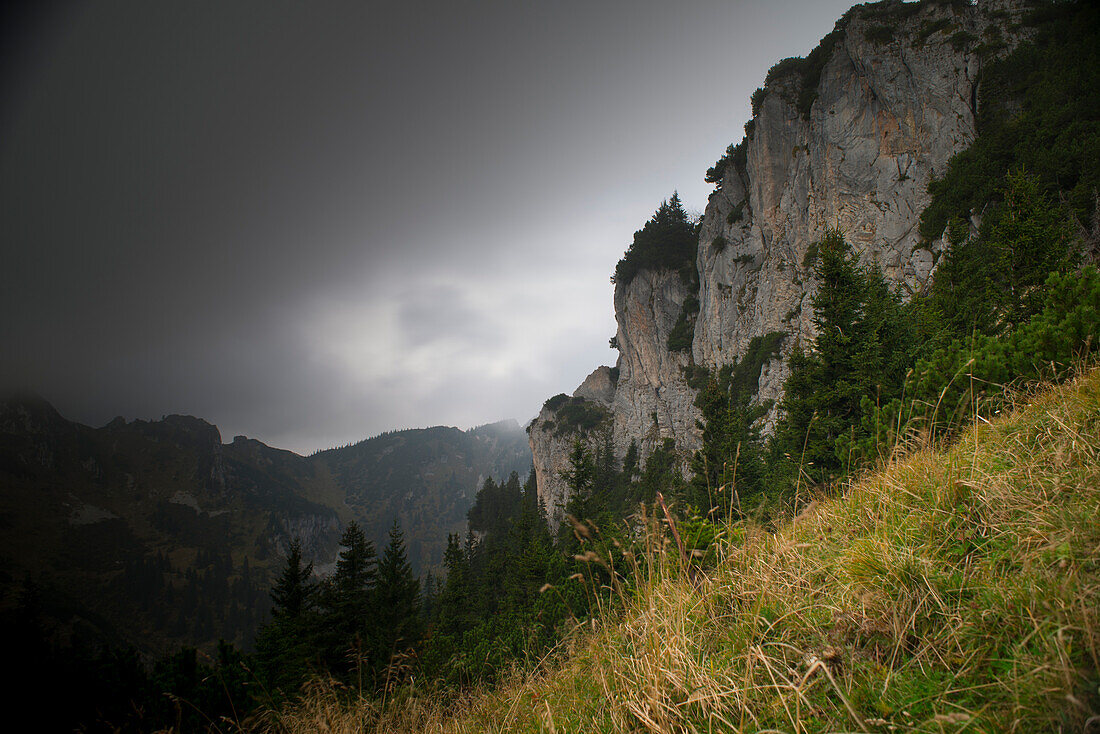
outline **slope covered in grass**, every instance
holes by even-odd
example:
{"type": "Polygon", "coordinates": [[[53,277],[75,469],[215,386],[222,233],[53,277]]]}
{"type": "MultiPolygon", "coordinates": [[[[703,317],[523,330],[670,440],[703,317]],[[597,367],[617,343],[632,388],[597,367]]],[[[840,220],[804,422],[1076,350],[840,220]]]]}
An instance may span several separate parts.
{"type": "Polygon", "coordinates": [[[950,450],[920,450],[851,486],[842,498],[820,498],[774,532],[732,525],[712,567],[685,573],[676,553],[657,547],[625,610],[580,627],[570,641],[573,651],[539,673],[519,677],[496,690],[454,702],[415,688],[398,692],[382,709],[323,687],[268,720],[269,731],[313,731],[325,721],[332,731],[595,731],[986,732],[1093,731],[1100,723],[1100,372],[1096,368],[1075,382],[1031,397],[1012,413],[967,431],[950,450]]]}

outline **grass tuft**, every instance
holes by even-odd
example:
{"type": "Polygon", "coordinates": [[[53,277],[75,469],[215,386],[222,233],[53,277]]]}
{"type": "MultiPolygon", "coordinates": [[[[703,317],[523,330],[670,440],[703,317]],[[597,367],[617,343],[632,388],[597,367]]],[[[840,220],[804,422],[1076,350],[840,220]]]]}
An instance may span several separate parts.
{"type": "Polygon", "coordinates": [[[1094,369],[1071,384],[1022,397],[1013,412],[967,431],[951,449],[921,449],[848,486],[843,497],[821,497],[773,533],[747,523],[727,530],[714,564],[688,572],[675,546],[653,540],[629,601],[578,627],[568,641],[570,652],[495,689],[454,698],[408,689],[381,708],[316,683],[297,706],[269,715],[262,731],[623,732],[1082,732],[1100,723],[1100,394],[1100,370],[1094,369]]]}

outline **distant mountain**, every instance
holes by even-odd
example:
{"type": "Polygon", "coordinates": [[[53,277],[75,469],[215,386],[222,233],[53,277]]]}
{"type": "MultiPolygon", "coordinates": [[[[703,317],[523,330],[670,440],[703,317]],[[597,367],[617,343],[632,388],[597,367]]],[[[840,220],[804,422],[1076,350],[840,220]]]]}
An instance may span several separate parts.
{"type": "Polygon", "coordinates": [[[410,560],[415,568],[426,569],[439,564],[448,534],[464,530],[466,514],[486,477],[505,479],[514,471],[525,477],[531,466],[532,460],[526,433],[513,419],[464,431],[449,427],[436,427],[387,433],[352,445],[315,454],[310,460],[320,470],[330,474],[343,499],[380,550],[385,544],[388,530],[394,518],[398,518],[406,532],[410,560]]]}
{"type": "Polygon", "coordinates": [[[22,393],[0,403],[0,608],[10,609],[26,601],[25,579],[31,579],[36,601],[56,626],[50,632],[63,640],[82,631],[157,653],[181,644],[206,645],[222,638],[247,646],[270,608],[267,591],[290,539],[300,537],[307,555],[323,570],[333,562],[341,529],[349,520],[357,519],[381,551],[395,516],[402,525],[414,567],[425,571],[439,564],[448,532],[463,532],[466,514],[484,477],[528,472],[532,462],[525,432],[512,420],[465,431],[443,427],[393,432],[306,458],[241,436],[224,445],[217,427],[195,417],[172,415],[158,421],[125,421],[119,418],[98,429],[68,421],[41,397],[22,393]]]}

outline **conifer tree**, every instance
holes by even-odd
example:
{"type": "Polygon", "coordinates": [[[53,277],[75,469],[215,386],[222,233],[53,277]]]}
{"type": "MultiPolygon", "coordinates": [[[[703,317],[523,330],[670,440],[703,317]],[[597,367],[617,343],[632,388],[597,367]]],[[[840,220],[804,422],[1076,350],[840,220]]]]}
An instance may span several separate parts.
{"type": "Polygon", "coordinates": [[[389,541],[378,564],[375,603],[377,615],[377,631],[378,659],[383,665],[395,654],[402,652],[418,644],[422,635],[423,627],[420,615],[420,586],[407,559],[405,545],[400,525],[395,517],[389,533],[389,541]]]}
{"type": "Polygon", "coordinates": [[[836,443],[842,435],[852,440],[862,424],[864,398],[876,400],[889,398],[896,394],[912,355],[899,298],[888,289],[878,268],[863,269],[839,230],[828,230],[819,248],[819,257],[815,270],[819,288],[813,299],[816,339],[810,351],[796,349],[790,359],[790,371],[781,408],[781,417],[771,443],[772,482],[778,485],[792,485],[799,471],[812,483],[828,482],[849,468],[836,443]]]}
{"type": "Polygon", "coordinates": [[[271,591],[271,597],[274,604],[271,614],[273,619],[281,619],[296,620],[312,609],[316,590],[315,585],[312,580],[313,563],[303,564],[301,543],[300,539],[296,538],[289,545],[284,569],[271,591]]]}
{"type": "Polygon", "coordinates": [[[929,297],[951,337],[966,338],[976,334],[997,335],[1026,322],[1042,309],[1045,281],[1051,272],[1067,272],[1079,263],[1078,244],[1070,218],[1064,207],[1051,202],[1038,178],[1022,170],[1009,172],[998,190],[999,201],[987,212],[979,232],[972,236],[967,224],[958,219],[952,220],[948,233],[952,245],[936,272],[929,297]]]}
{"type": "Polygon", "coordinates": [[[717,379],[711,379],[698,400],[704,420],[699,422],[702,433],[702,448],[694,455],[691,466],[693,474],[688,497],[690,504],[705,517],[714,519],[745,513],[761,492],[764,470],[760,432],[756,422],[767,410],[761,406],[751,404],[749,397],[734,389],[731,383],[732,370],[727,366],[721,370],[717,379]]]}
{"type": "Polygon", "coordinates": [[[347,673],[365,663],[369,666],[374,662],[369,657],[375,648],[374,637],[377,629],[373,612],[373,592],[377,582],[377,556],[372,542],[367,539],[358,523],[351,521],[340,538],[341,551],[338,557],[335,571],[322,588],[320,600],[324,617],[322,636],[325,662],[334,673],[347,673]]]}
{"type": "Polygon", "coordinates": [[[440,633],[453,635],[461,632],[467,621],[466,616],[468,605],[467,597],[470,583],[468,560],[459,541],[459,536],[453,533],[448,535],[448,541],[443,560],[446,576],[437,602],[438,606],[437,628],[440,633]]]}

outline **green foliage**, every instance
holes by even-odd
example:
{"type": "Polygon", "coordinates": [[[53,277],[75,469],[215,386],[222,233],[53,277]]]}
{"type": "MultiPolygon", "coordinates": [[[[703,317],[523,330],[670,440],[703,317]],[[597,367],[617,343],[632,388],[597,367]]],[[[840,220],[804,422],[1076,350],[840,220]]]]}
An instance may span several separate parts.
{"type": "Polygon", "coordinates": [[[556,411],[570,400],[570,396],[564,393],[560,393],[546,400],[543,405],[543,409],[554,412],[556,411]]]}
{"type": "Polygon", "coordinates": [[[934,21],[929,21],[924,23],[914,38],[914,45],[920,46],[936,33],[945,33],[952,30],[957,26],[948,18],[940,18],[934,21]]]}
{"type": "Polygon", "coordinates": [[[723,251],[729,243],[723,235],[719,235],[712,239],[711,245],[715,253],[719,253],[723,251]]]}
{"type": "Polygon", "coordinates": [[[377,566],[377,581],[373,596],[376,629],[375,640],[375,659],[384,665],[421,643],[423,626],[420,614],[421,605],[419,580],[415,577],[407,558],[403,536],[399,523],[395,518],[389,533],[389,541],[377,566]]]}
{"type": "Polygon", "coordinates": [[[752,94],[750,99],[752,115],[755,118],[759,113],[763,100],[766,95],[766,92],[764,88],[757,88],[752,94]]]}
{"type": "Polygon", "coordinates": [[[705,181],[709,183],[720,184],[725,175],[727,168],[732,165],[737,170],[744,170],[747,162],[747,145],[745,138],[739,144],[730,144],[721,158],[706,172],[705,181]]]}
{"type": "Polygon", "coordinates": [[[574,433],[585,433],[594,430],[606,422],[610,415],[607,409],[598,403],[586,399],[582,397],[572,397],[561,394],[545,402],[544,407],[548,407],[554,412],[554,433],[558,436],[574,433]]]}
{"type": "Polygon", "coordinates": [[[807,269],[812,268],[816,265],[819,253],[820,243],[816,242],[812,242],[808,247],[802,262],[802,266],[807,269]]]}
{"type": "Polygon", "coordinates": [[[744,210],[747,203],[747,199],[743,200],[733,207],[727,215],[726,220],[727,225],[732,225],[741,221],[744,216],[744,210]]]}
{"type": "Polygon", "coordinates": [[[707,367],[690,362],[688,365],[684,366],[681,370],[687,385],[697,392],[705,388],[710,378],[710,372],[707,367]]]}
{"type": "Polygon", "coordinates": [[[887,0],[887,1],[864,5],[861,9],[863,19],[867,22],[875,21],[889,26],[896,27],[915,15],[919,14],[925,3],[919,2],[904,2],[900,0],[887,0]]]}
{"type": "Polygon", "coordinates": [[[685,299],[676,323],[670,332],[667,342],[667,347],[670,352],[682,352],[691,350],[694,333],[694,327],[700,304],[696,296],[690,295],[685,299]]]}
{"type": "Polygon", "coordinates": [[[887,25],[873,25],[866,28],[864,32],[865,39],[870,42],[879,45],[885,45],[891,43],[895,37],[895,31],[894,27],[887,25]]]}
{"type": "Polygon", "coordinates": [[[694,265],[698,238],[698,226],[690,221],[681,204],[678,194],[674,193],[670,199],[664,201],[644,227],[635,233],[633,242],[616,267],[612,282],[626,286],[631,282],[637,273],[643,270],[680,270],[689,265],[694,265]]]}
{"type": "Polygon", "coordinates": [[[567,581],[572,568],[554,547],[543,509],[538,501],[533,472],[522,486],[516,473],[500,486],[488,479],[475,504],[470,526],[478,526],[480,540],[471,534],[463,546],[455,534],[449,537],[445,560],[447,577],[436,601],[431,634],[423,647],[422,670],[427,676],[450,684],[466,685],[479,681],[494,681],[517,664],[529,666],[546,654],[560,637],[560,625],[577,611],[582,613],[586,603],[576,584],[567,581]],[[548,582],[556,587],[550,592],[541,591],[548,582]]]}
{"type": "Polygon", "coordinates": [[[377,639],[376,612],[373,595],[377,584],[377,556],[373,543],[367,539],[358,523],[351,521],[345,529],[340,540],[341,548],[333,575],[324,581],[319,591],[319,608],[325,622],[318,631],[317,643],[324,668],[339,676],[349,676],[365,662],[371,667],[382,663],[375,656],[377,639]]]}
{"type": "Polygon", "coordinates": [[[958,31],[951,36],[949,40],[952,47],[955,51],[963,51],[968,47],[972,46],[977,39],[973,34],[965,31],[958,31]]]}
{"type": "Polygon", "coordinates": [[[906,384],[906,419],[931,423],[941,430],[958,425],[976,411],[987,414],[1000,409],[1001,388],[1013,382],[1057,379],[1069,373],[1073,364],[1100,347],[1100,277],[1092,266],[1080,271],[1051,273],[1042,290],[1043,308],[1027,323],[1000,337],[984,336],[957,340],[918,363],[906,384]]]}
{"type": "Polygon", "coordinates": [[[1005,59],[990,62],[982,71],[977,119],[979,136],[971,147],[952,158],[945,177],[928,185],[933,199],[921,217],[920,235],[928,241],[938,238],[953,217],[968,219],[971,212],[981,212],[988,201],[997,201],[997,190],[1011,169],[1027,169],[1047,192],[1060,191],[1077,220],[1087,224],[1092,216],[1096,193],[1100,185],[1100,9],[1089,3],[1053,3],[1037,29],[1035,43],[1023,44],[1005,59]]]}
{"type": "Polygon", "coordinates": [[[948,337],[968,337],[971,333],[988,334],[1001,333],[1027,321],[1040,310],[1044,297],[1043,284],[1051,272],[1067,272],[1078,263],[1077,239],[1065,208],[1051,203],[1038,178],[1017,170],[1009,174],[997,194],[998,203],[988,210],[977,237],[971,237],[962,220],[954,220],[949,229],[952,246],[938,268],[929,296],[929,306],[942,320],[942,327],[948,337]]]}
{"type": "Polygon", "coordinates": [[[686,485],[680,470],[681,458],[675,448],[675,441],[670,437],[662,440],[661,444],[656,447],[647,459],[639,481],[631,487],[631,496],[634,500],[645,503],[653,502],[658,491],[669,497],[682,497],[685,493],[686,485]]]}
{"type": "Polygon", "coordinates": [[[792,467],[816,484],[834,479],[849,467],[835,452],[836,439],[862,424],[863,396],[875,396],[876,400],[889,400],[898,393],[914,348],[899,296],[891,292],[878,268],[861,268],[839,230],[829,230],[821,243],[815,272],[819,288],[813,300],[817,336],[811,352],[794,351],[779,420],[770,448],[773,473],[779,486],[791,482],[792,467]]]}
{"type": "Polygon", "coordinates": [[[296,690],[310,670],[310,662],[314,655],[313,637],[318,621],[316,605],[318,588],[312,578],[313,563],[303,564],[301,542],[296,538],[290,545],[283,570],[270,593],[273,604],[271,622],[261,629],[256,641],[256,654],[259,674],[269,690],[290,692],[296,690]]]}
{"type": "Polygon", "coordinates": [[[830,59],[837,45],[842,42],[849,16],[846,14],[836,25],[805,58],[795,57],[784,59],[776,64],[768,71],[765,81],[765,89],[772,87],[781,89],[803,118],[808,118],[812,106],[817,97],[817,89],[823,69],[830,59]],[[788,80],[793,80],[794,84],[789,86],[780,86],[788,80]]]}
{"type": "Polygon", "coordinates": [[[757,421],[768,411],[769,404],[752,404],[763,365],[778,354],[785,334],[781,332],[772,332],[752,339],[742,359],[737,364],[724,366],[713,379],[709,379],[695,400],[704,418],[697,424],[702,431],[702,447],[693,457],[691,466],[693,475],[688,492],[688,501],[702,516],[714,520],[742,515],[756,504],[764,488],[764,471],[763,448],[757,421]]]}

